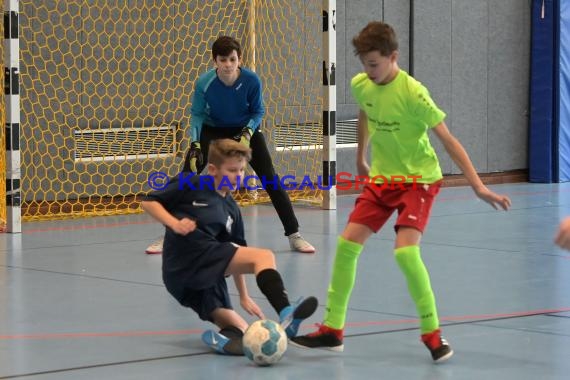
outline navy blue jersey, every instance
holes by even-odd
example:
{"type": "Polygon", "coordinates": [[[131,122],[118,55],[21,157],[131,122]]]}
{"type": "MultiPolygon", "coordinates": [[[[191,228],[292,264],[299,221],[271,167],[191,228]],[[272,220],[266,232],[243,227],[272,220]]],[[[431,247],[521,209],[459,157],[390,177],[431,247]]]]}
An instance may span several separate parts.
{"type": "MultiPolygon", "coordinates": [[[[170,213],[179,219],[186,217],[196,221],[198,233],[187,235],[190,240],[214,239],[220,242],[233,242],[239,245],[246,245],[244,235],[243,223],[239,207],[229,192],[225,197],[213,190],[213,184],[210,178],[200,181],[200,176],[193,176],[189,181],[193,186],[186,185],[179,181],[179,177],[175,177],[164,190],[155,191],[148,194],[146,200],[157,201],[163,205],[170,213]]],[[[183,177],[191,173],[181,173],[183,177]]]]}
{"type": "Polygon", "coordinates": [[[167,227],[165,235],[163,251],[163,278],[169,291],[174,294],[184,294],[184,289],[204,289],[213,286],[223,277],[228,264],[236,250],[230,243],[245,246],[244,228],[241,213],[237,204],[229,192],[225,197],[204,184],[212,181],[204,181],[201,186],[200,176],[194,176],[188,181],[193,185],[181,187],[178,178],[174,178],[164,190],[149,193],[145,200],[159,202],[170,213],[179,219],[186,217],[195,220],[197,224],[196,230],[184,236],[176,233],[167,227]]]}

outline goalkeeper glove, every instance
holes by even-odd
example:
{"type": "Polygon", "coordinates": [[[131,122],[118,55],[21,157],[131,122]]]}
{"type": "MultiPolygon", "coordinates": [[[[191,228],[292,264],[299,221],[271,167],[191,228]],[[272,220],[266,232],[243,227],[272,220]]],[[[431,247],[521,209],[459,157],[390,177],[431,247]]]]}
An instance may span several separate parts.
{"type": "Polygon", "coordinates": [[[241,131],[240,133],[235,136],[234,137],[233,139],[249,148],[250,144],[250,140],[253,134],[253,131],[248,127],[244,127],[241,131]]]}
{"type": "Polygon", "coordinates": [[[189,161],[190,167],[190,171],[198,174],[198,167],[201,167],[203,164],[203,155],[201,151],[200,144],[199,142],[192,142],[190,146],[190,150],[188,154],[189,161]]]}

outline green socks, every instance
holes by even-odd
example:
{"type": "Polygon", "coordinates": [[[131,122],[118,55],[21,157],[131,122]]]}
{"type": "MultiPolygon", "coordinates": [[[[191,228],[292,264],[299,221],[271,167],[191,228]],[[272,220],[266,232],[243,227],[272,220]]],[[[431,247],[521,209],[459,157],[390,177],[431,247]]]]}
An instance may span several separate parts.
{"type": "MultiPolygon", "coordinates": [[[[354,284],[356,275],[358,258],[363,249],[362,245],[339,237],[328,294],[327,305],[324,317],[324,325],[334,329],[344,329],[348,304],[354,284]]],[[[434,295],[432,290],[428,273],[421,258],[419,246],[407,246],[395,250],[395,259],[406,278],[410,295],[415,303],[420,322],[421,334],[432,332],[439,328],[439,324],[434,295]]]]}
{"type": "Polygon", "coordinates": [[[420,326],[422,334],[434,331],[439,328],[439,324],[434,295],[432,290],[428,273],[421,258],[419,246],[407,246],[395,249],[395,258],[407,281],[409,292],[416,305],[417,312],[420,319],[420,326]]]}
{"type": "Polygon", "coordinates": [[[343,329],[345,322],[348,303],[354,284],[356,275],[358,258],[363,249],[363,245],[349,241],[340,236],[338,239],[336,256],[335,257],[331,279],[328,291],[327,305],[324,317],[324,324],[334,329],[343,329]]]}

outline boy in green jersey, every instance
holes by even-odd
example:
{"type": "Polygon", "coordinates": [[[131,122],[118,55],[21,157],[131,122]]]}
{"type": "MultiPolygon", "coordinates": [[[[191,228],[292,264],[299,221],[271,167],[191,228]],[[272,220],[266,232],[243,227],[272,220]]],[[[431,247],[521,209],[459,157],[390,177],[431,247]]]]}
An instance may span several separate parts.
{"type": "Polygon", "coordinates": [[[339,238],[328,294],[324,322],[316,332],[291,339],[295,344],[311,348],[324,348],[336,351],[343,351],[343,333],[349,298],[354,285],[358,258],[367,239],[384,225],[394,211],[399,211],[396,223],[395,259],[404,275],[420,321],[421,339],[430,351],[434,362],[440,362],[452,357],[453,350],[441,335],[435,300],[428,273],[420,255],[419,243],[428,221],[432,204],[440,188],[442,174],[436,153],[430,143],[427,132],[430,128],[442,143],[446,151],[462,171],[477,196],[495,208],[509,209],[511,202],[509,197],[491,192],[482,182],[462,145],[449,131],[444,121],[445,113],[436,106],[426,87],[398,67],[398,45],[393,27],[381,22],[370,22],[353,40],[354,48],[364,67],[364,72],[356,75],[351,82],[352,93],[359,106],[357,164],[358,175],[372,179],[357,199],[347,225],[339,238]],[[371,147],[371,166],[366,161],[368,143],[371,147]]]}

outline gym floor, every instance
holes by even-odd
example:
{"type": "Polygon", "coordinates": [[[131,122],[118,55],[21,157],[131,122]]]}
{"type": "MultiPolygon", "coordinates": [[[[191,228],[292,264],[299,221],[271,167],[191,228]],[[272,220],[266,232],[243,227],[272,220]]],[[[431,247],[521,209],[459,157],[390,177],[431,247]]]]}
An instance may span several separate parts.
{"type": "MultiPolygon", "coordinates": [[[[161,279],[161,255],[150,256],[143,253],[146,246],[162,234],[163,228],[145,214],[25,223],[22,234],[0,234],[0,379],[258,379],[450,379],[568,379],[570,367],[570,253],[554,247],[553,237],[560,219],[570,214],[570,184],[518,184],[491,185],[492,190],[510,195],[514,205],[509,212],[496,211],[476,198],[469,187],[444,187],[436,201],[422,245],[422,255],[430,273],[444,333],[456,353],[447,363],[434,365],[428,351],[420,342],[415,310],[392,254],[394,232],[390,224],[369,240],[359,262],[357,280],[349,306],[344,353],[290,347],[278,365],[259,369],[245,358],[216,355],[201,343],[200,333],[211,326],[180,305],[166,292],[161,279]]],[[[337,211],[295,205],[303,235],[318,249],[315,255],[291,253],[272,205],[243,207],[248,245],[272,248],[292,301],[302,295],[316,295],[321,303],[319,309],[302,327],[301,333],[309,333],[322,318],[337,236],[343,229],[356,195],[339,196],[337,211]]],[[[249,291],[271,320],[277,318],[249,276],[249,291]]],[[[229,280],[234,307],[242,314],[235,289],[229,280]]]]}

